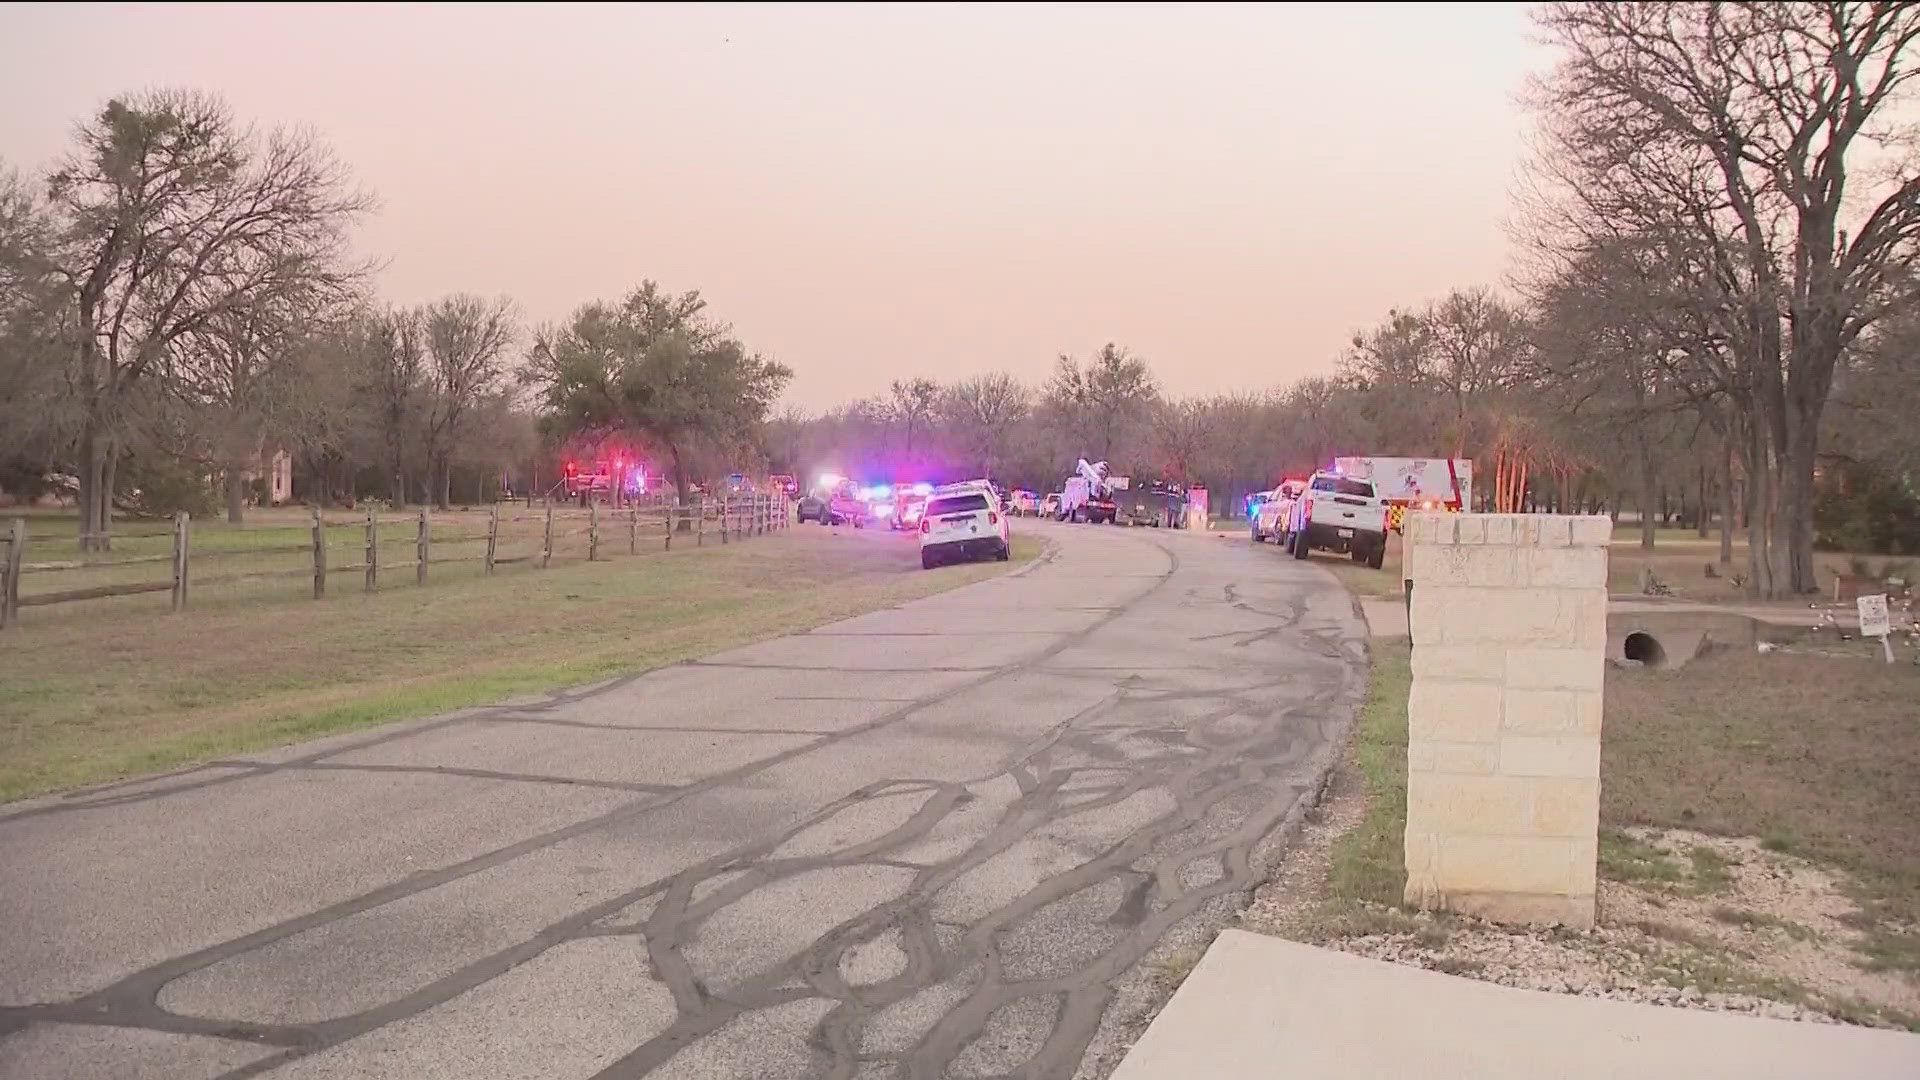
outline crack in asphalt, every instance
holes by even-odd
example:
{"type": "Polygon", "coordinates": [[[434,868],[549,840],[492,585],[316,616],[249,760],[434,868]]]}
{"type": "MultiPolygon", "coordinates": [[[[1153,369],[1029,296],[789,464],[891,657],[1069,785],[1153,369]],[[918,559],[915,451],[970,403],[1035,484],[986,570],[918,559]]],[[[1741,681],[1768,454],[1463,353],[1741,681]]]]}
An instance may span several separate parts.
{"type": "MultiPolygon", "coordinates": [[[[90,792],[91,800],[37,811],[119,805],[275,771],[330,768],[471,775],[492,779],[629,788],[648,797],[215,945],[163,961],[67,1002],[0,1008],[0,1036],[37,1019],[215,1036],[279,1049],[223,1075],[223,1080],[251,1077],[435,1008],[564,943],[596,938],[633,938],[645,946],[652,977],[672,995],[673,1021],[596,1074],[608,1080],[643,1076],[731,1024],[807,998],[831,1005],[804,1038],[813,1075],[849,1080],[880,1067],[897,1076],[1002,1075],[1065,1079],[1079,1068],[1123,977],[1136,970],[1168,932],[1219,899],[1251,890],[1263,876],[1259,846],[1294,814],[1315,782],[1316,761],[1358,705],[1354,666],[1364,666],[1366,647],[1336,626],[1308,622],[1304,601],[1279,612],[1253,612],[1228,584],[1225,603],[1275,621],[1271,625],[1192,638],[1246,648],[1279,638],[1305,658],[1338,662],[1315,680],[1288,668],[1230,686],[1185,687],[1176,676],[1217,673],[1201,666],[1061,667],[1053,659],[1133,611],[1179,575],[1180,559],[1167,542],[1147,540],[1168,559],[1167,570],[1121,605],[1093,608],[1100,618],[1019,662],[992,668],[911,668],[979,676],[834,733],[733,729],[742,733],[818,735],[813,742],[677,787],[410,766],[357,766],[323,759],[454,724],[484,720],[657,731],[534,715],[624,688],[636,675],[535,703],[495,706],[353,742],[283,763],[221,762],[211,766],[245,770],[134,793],[90,792]],[[814,811],[788,828],[579,910],[394,1000],[348,1015],[301,1025],[174,1014],[157,1003],[167,984],[232,958],[752,776],[807,753],[893,725],[962,691],[1030,672],[1089,678],[1115,670],[1128,672],[1106,695],[1031,739],[998,770],[962,780],[880,779],[814,811]],[[877,866],[912,876],[903,889],[826,929],[798,953],[735,980],[702,969],[701,932],[716,914],[806,874],[877,866]],[[802,834],[846,812],[899,816],[880,834],[810,854],[781,854],[802,834]],[[1072,861],[982,911],[967,912],[972,890],[1007,859],[1072,861]],[[903,956],[898,971],[866,982],[849,977],[854,957],[884,938],[903,956]],[[893,1042],[875,1041],[914,1001],[935,990],[948,994],[938,1015],[893,1042]],[[1066,922],[1089,930],[1093,946],[1060,959],[1028,940],[1066,922]],[[986,1037],[997,1018],[1048,1016],[1012,1048],[986,1037]],[[1155,811],[1116,837],[1100,834],[1101,812],[1131,806],[1155,811]],[[944,831],[958,831],[950,849],[914,856],[944,831]],[[644,917],[621,914],[652,899],[644,917]],[[902,796],[920,801],[901,815],[902,796]]],[[[871,669],[693,662],[683,666],[884,673],[871,669]]]]}

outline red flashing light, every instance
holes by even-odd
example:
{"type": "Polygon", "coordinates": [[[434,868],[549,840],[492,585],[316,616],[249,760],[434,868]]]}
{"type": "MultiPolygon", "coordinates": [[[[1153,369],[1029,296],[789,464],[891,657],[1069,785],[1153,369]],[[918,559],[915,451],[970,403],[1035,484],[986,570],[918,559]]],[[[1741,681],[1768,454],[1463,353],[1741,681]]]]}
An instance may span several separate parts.
{"type": "Polygon", "coordinates": [[[920,531],[924,534],[930,533],[931,529],[931,524],[930,520],[922,519],[920,527],[920,531]]]}
{"type": "Polygon", "coordinates": [[[575,462],[569,460],[564,463],[565,472],[569,475],[574,475],[577,470],[577,466],[575,462]]]}
{"type": "Polygon", "coordinates": [[[999,521],[997,512],[989,511],[989,524],[997,525],[999,521]]]}

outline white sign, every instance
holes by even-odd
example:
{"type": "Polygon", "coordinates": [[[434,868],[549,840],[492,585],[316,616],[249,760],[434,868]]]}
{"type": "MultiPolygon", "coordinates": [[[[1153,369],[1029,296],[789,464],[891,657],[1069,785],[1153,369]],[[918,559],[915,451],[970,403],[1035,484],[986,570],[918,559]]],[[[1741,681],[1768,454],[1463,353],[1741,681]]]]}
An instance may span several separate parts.
{"type": "Polygon", "coordinates": [[[1859,596],[1857,600],[1857,608],[1860,626],[1860,632],[1863,637],[1877,636],[1885,638],[1890,634],[1890,622],[1887,596],[1883,594],[1859,596]]]}

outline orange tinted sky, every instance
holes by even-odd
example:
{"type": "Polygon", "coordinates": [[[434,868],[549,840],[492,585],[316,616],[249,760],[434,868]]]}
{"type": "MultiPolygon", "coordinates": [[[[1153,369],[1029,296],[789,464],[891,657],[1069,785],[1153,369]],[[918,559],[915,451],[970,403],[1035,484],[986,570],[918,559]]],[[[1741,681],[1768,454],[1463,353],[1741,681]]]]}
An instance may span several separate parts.
{"type": "Polygon", "coordinates": [[[1175,393],[1261,388],[1329,369],[1352,329],[1457,285],[1495,283],[1507,266],[1506,219],[1524,119],[1514,100],[1527,72],[1545,64],[1520,5],[1290,5],[1264,8],[502,7],[13,7],[0,8],[0,158],[37,169],[63,150],[72,122],[114,93],[154,85],[189,85],[222,93],[244,118],[316,128],[382,201],[360,236],[363,249],[390,261],[380,283],[386,298],[407,303],[458,290],[511,295],[535,322],[651,277],[674,289],[699,288],[748,343],[797,369],[789,400],[813,409],[877,390],[903,374],[945,378],[999,367],[1039,380],[1055,355],[1118,340],[1146,356],[1175,393]]]}

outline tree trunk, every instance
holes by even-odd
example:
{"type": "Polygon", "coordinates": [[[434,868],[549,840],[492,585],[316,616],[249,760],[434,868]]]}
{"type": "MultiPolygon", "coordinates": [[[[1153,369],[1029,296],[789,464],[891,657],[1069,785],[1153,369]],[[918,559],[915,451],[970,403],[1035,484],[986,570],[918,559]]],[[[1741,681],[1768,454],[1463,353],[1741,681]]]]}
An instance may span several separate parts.
{"type": "Polygon", "coordinates": [[[1639,491],[1637,497],[1640,521],[1640,545],[1643,550],[1651,551],[1655,548],[1656,536],[1656,523],[1655,514],[1657,479],[1657,470],[1651,449],[1643,436],[1636,440],[1639,460],[1639,491]]]}
{"type": "Polygon", "coordinates": [[[228,523],[234,525],[243,524],[247,477],[242,463],[235,461],[229,461],[226,466],[225,487],[228,523]]]}
{"type": "Polygon", "coordinates": [[[1791,534],[1785,519],[1781,488],[1782,462],[1770,426],[1760,416],[1749,434],[1746,479],[1748,491],[1747,525],[1749,540],[1749,595],[1760,599],[1775,599],[1788,595],[1791,587],[1787,560],[1791,534]]]}
{"type": "Polygon", "coordinates": [[[434,466],[433,498],[436,508],[443,511],[450,509],[451,470],[448,455],[440,454],[434,466]]]}
{"type": "Polygon", "coordinates": [[[1705,470],[1703,468],[1695,506],[1695,522],[1697,539],[1707,539],[1711,533],[1711,514],[1709,510],[1709,502],[1712,494],[1710,481],[1705,470]]]}
{"type": "Polygon", "coordinates": [[[396,456],[391,465],[392,479],[390,501],[394,510],[400,510],[405,508],[408,502],[405,472],[403,464],[396,456]]]}
{"type": "Polygon", "coordinates": [[[98,514],[100,477],[99,436],[93,421],[89,419],[84,427],[80,441],[81,455],[78,502],[80,515],[79,528],[79,549],[84,552],[97,550],[96,535],[102,528],[98,514]]]}
{"type": "Polygon", "coordinates": [[[1721,566],[1731,565],[1733,537],[1736,524],[1736,497],[1733,478],[1733,446],[1730,438],[1724,441],[1721,465],[1720,490],[1720,540],[1718,561],[1721,566]]]}
{"type": "Polygon", "coordinates": [[[1816,456],[1816,434],[1809,425],[1817,425],[1817,418],[1803,420],[1790,442],[1782,482],[1783,532],[1786,542],[1787,585],[1793,595],[1819,592],[1812,558],[1813,536],[1814,475],[1816,456]]]}
{"type": "Polygon", "coordinates": [[[99,535],[95,551],[110,551],[112,547],[112,525],[113,505],[119,450],[118,439],[110,436],[105,439],[105,452],[99,464],[100,475],[99,496],[99,505],[96,511],[99,535]]]}
{"type": "MultiPolygon", "coordinates": [[[[683,506],[690,505],[690,494],[681,455],[676,442],[667,441],[666,445],[672,462],[673,481],[676,491],[677,502],[683,506]]],[[[689,522],[683,519],[681,525],[683,531],[689,528],[689,522]]]]}

